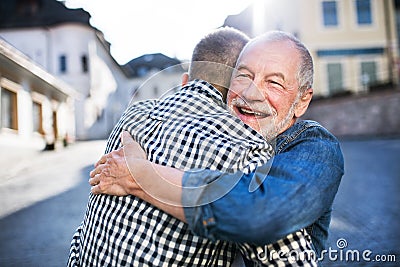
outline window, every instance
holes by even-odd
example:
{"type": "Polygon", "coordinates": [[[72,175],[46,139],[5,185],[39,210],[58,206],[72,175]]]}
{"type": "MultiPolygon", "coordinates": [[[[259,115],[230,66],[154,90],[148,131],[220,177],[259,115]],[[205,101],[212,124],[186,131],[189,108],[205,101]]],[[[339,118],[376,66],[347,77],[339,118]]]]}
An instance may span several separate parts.
{"type": "Polygon", "coordinates": [[[59,67],[60,73],[66,73],[67,71],[67,60],[66,55],[61,55],[59,58],[59,67]]]}
{"type": "Polygon", "coordinates": [[[18,13],[18,15],[25,17],[31,17],[35,15],[39,10],[41,6],[42,6],[41,1],[21,0],[17,0],[16,3],[16,9],[18,13]]]}
{"type": "Polygon", "coordinates": [[[57,139],[58,137],[58,120],[57,111],[53,111],[53,117],[52,115],[53,121],[53,126],[54,138],[57,139]]]}
{"type": "Polygon", "coordinates": [[[338,24],[337,6],[337,2],[335,1],[324,1],[322,2],[323,20],[324,26],[337,26],[338,24]]]}
{"type": "Polygon", "coordinates": [[[88,71],[88,59],[86,55],[84,55],[81,57],[81,61],[82,71],[83,73],[87,73],[88,71]]]}
{"type": "Polygon", "coordinates": [[[376,62],[370,61],[372,62],[362,62],[361,65],[361,80],[364,86],[365,85],[372,85],[377,84],[377,75],[376,62]]]}
{"type": "Polygon", "coordinates": [[[342,65],[339,63],[329,63],[327,66],[328,81],[329,91],[331,95],[334,95],[343,91],[344,89],[343,84],[342,69],[342,65]]]}
{"type": "Polygon", "coordinates": [[[1,88],[1,128],[7,128],[11,129],[18,130],[17,117],[17,94],[14,92],[1,88]]]}
{"type": "Polygon", "coordinates": [[[32,110],[33,118],[33,130],[34,132],[43,133],[42,118],[42,106],[40,103],[34,102],[33,103],[33,112],[32,110]]]}
{"type": "Polygon", "coordinates": [[[372,23],[371,5],[371,1],[369,0],[356,0],[356,5],[357,19],[357,23],[360,25],[368,25],[372,23]]]}

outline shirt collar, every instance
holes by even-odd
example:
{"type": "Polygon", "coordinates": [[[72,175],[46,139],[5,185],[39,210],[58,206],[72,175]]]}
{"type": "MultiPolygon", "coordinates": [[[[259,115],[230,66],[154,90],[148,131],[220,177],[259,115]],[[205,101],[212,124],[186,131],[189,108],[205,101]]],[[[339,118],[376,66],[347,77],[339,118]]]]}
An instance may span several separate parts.
{"type": "Polygon", "coordinates": [[[223,101],[222,94],[211,84],[204,80],[199,79],[195,79],[195,80],[189,82],[184,86],[183,86],[181,90],[196,90],[200,93],[205,95],[211,98],[215,101],[223,103],[223,101]]]}

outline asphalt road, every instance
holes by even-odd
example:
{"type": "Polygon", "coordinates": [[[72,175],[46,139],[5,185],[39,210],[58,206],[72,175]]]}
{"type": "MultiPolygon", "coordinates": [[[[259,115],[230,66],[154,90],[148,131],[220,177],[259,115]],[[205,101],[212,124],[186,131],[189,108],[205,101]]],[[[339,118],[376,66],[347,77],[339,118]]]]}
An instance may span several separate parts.
{"type": "Polygon", "coordinates": [[[345,160],[345,173],[333,206],[333,215],[327,249],[337,250],[336,254],[332,253],[331,260],[328,254],[324,257],[325,261],[324,266],[400,266],[400,234],[399,230],[400,222],[400,139],[386,140],[342,141],[342,148],[345,160]],[[362,253],[368,254],[364,260],[362,253]],[[397,262],[389,261],[395,257],[397,262]],[[355,259],[358,253],[359,260],[355,259]]]}
{"type": "MultiPolygon", "coordinates": [[[[76,143],[72,146],[55,152],[13,151],[14,154],[6,153],[1,148],[0,175],[0,267],[16,266],[20,267],[29,266],[65,266],[68,255],[69,243],[74,232],[83,217],[89,191],[87,180],[92,164],[98,159],[105,147],[105,141],[76,143]]],[[[383,140],[341,141],[345,159],[345,174],[335,201],[330,236],[324,260],[324,266],[400,266],[400,234],[399,230],[400,212],[400,139],[383,140]],[[378,258],[393,262],[377,262],[378,258]],[[391,261],[395,258],[396,262],[391,261]]]]}

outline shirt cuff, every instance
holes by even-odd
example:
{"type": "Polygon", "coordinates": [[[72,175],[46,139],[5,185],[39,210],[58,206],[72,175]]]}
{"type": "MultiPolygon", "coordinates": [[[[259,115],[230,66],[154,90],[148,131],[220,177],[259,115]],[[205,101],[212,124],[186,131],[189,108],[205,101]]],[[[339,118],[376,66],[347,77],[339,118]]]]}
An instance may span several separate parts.
{"type": "MultiPolygon", "coordinates": [[[[197,172],[191,172],[185,171],[182,180],[182,203],[184,210],[185,217],[191,229],[193,229],[193,222],[195,222],[196,212],[196,204],[198,200],[199,196],[194,195],[193,188],[197,188],[205,182],[198,178],[203,177],[195,174],[197,172]]],[[[200,189],[196,192],[201,195],[200,189]]]]}
{"type": "Polygon", "coordinates": [[[193,170],[185,172],[182,179],[182,202],[184,209],[185,217],[190,229],[200,235],[208,235],[209,238],[208,228],[215,224],[214,216],[210,207],[210,195],[207,191],[213,183],[211,182],[218,180],[221,174],[219,171],[214,171],[206,169],[204,170],[193,170]]]}

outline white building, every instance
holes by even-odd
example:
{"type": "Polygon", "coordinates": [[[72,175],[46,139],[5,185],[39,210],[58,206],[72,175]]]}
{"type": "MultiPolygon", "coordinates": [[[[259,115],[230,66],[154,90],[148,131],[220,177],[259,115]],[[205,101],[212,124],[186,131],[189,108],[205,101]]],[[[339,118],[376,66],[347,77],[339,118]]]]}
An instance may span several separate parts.
{"type": "MultiPolygon", "coordinates": [[[[76,100],[75,107],[76,139],[83,139],[103,138],[107,136],[115,122],[114,116],[110,117],[107,113],[108,97],[117,90],[129,93],[132,82],[125,74],[121,67],[113,58],[110,53],[110,45],[104,38],[103,34],[89,23],[90,15],[82,9],[68,9],[62,3],[55,0],[35,0],[29,1],[15,0],[2,0],[0,6],[0,37],[8,42],[46,70],[51,74],[64,81],[80,93],[82,97],[76,100]]],[[[129,101],[126,95],[112,105],[112,112],[120,115],[129,101]]]]}
{"type": "Polygon", "coordinates": [[[54,0],[1,0],[0,5],[0,36],[50,73],[68,84],[80,93],[81,97],[75,100],[75,111],[76,139],[91,139],[106,138],[134,95],[140,91],[140,97],[134,100],[159,97],[168,86],[176,80],[180,81],[181,72],[167,71],[143,85],[150,76],[163,68],[171,66],[171,62],[180,62],[160,54],[142,56],[146,59],[150,58],[155,59],[162,58],[167,61],[149,60],[155,64],[151,69],[143,65],[131,66],[133,62],[141,61],[142,57],[133,60],[124,66],[120,66],[110,54],[110,45],[104,38],[103,33],[89,24],[90,14],[82,9],[69,9],[61,2],[54,0]],[[138,67],[138,74],[134,71],[138,67]]]}
{"type": "Polygon", "coordinates": [[[132,60],[123,66],[127,74],[134,79],[134,84],[132,92],[132,101],[139,101],[147,99],[154,99],[174,92],[182,85],[182,74],[186,71],[188,71],[189,63],[182,63],[178,59],[170,58],[160,53],[154,54],[147,54],[132,60]]]}
{"type": "Polygon", "coordinates": [[[66,144],[75,136],[75,127],[74,106],[75,100],[83,97],[70,86],[55,77],[33,62],[23,54],[4,41],[0,39],[0,113],[1,117],[0,126],[0,145],[17,146],[29,147],[39,149],[54,149],[54,146],[66,144]]]}

